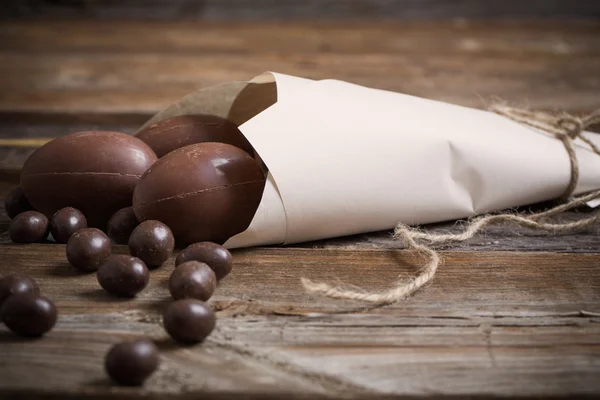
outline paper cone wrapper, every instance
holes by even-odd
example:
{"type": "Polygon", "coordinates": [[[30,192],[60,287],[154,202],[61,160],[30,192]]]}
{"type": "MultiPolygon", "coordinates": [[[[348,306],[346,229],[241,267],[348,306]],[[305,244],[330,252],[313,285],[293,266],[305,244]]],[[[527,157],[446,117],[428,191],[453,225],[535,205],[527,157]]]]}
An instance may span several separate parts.
{"type": "MultiPolygon", "coordinates": [[[[411,225],[446,221],[557,198],[565,191],[570,179],[570,162],[563,144],[551,135],[523,125],[493,113],[402,94],[368,88],[337,80],[316,81],[274,73],[266,73],[248,82],[235,82],[207,88],[191,94],[152,118],[146,125],[178,115],[211,114],[227,118],[238,125],[268,170],[267,182],[261,203],[251,224],[247,230],[231,238],[225,245],[230,248],[273,244],[287,244],[389,229],[401,222],[411,225]]],[[[576,194],[600,189],[600,159],[584,142],[576,141],[576,151],[581,168],[576,194]]],[[[585,132],[585,136],[600,145],[597,135],[585,132]]]]}

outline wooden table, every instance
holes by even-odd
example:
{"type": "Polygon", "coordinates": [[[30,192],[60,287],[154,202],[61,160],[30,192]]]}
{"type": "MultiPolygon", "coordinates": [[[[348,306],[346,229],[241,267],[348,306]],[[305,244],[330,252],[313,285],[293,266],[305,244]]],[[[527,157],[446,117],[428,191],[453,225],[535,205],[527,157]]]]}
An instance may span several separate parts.
{"type": "MultiPolygon", "coordinates": [[[[104,295],[92,274],[77,274],[66,262],[63,244],[12,245],[7,238],[8,218],[1,214],[0,274],[18,270],[37,278],[44,294],[55,300],[61,315],[53,331],[40,340],[19,339],[0,327],[0,398],[46,397],[51,398],[271,398],[340,397],[373,399],[400,396],[435,398],[463,396],[565,396],[600,395],[600,225],[572,235],[544,236],[507,226],[494,227],[470,242],[445,249],[441,268],[433,283],[410,299],[386,307],[368,308],[365,304],[306,295],[298,281],[302,277],[330,281],[338,280],[372,290],[385,289],[399,277],[410,277],[419,269],[419,260],[390,239],[390,231],[287,247],[257,248],[235,251],[235,270],[219,288],[211,303],[218,311],[218,327],[205,344],[180,348],[167,338],[159,318],[169,298],[165,283],[173,267],[173,260],[151,273],[151,285],[135,300],[122,301],[104,295]],[[141,335],[151,335],[162,349],[162,366],[142,389],[113,387],[102,370],[103,356],[112,343],[141,335]]],[[[35,147],[57,135],[93,128],[132,132],[151,115],[188,92],[212,84],[251,77],[267,69],[315,78],[330,77],[480,108],[493,95],[535,108],[584,112],[600,106],[600,23],[592,21],[506,22],[352,23],[287,23],[99,22],[74,20],[5,22],[0,27],[0,192],[2,196],[18,181],[18,170],[35,147]]],[[[460,229],[450,224],[429,229],[460,229]]]]}

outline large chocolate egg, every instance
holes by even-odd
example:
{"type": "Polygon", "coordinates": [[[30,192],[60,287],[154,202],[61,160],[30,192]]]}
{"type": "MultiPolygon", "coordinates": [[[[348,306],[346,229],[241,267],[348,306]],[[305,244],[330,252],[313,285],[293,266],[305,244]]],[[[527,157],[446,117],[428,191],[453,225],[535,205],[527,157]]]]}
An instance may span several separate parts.
{"type": "Polygon", "coordinates": [[[260,203],[265,183],[265,177],[258,163],[244,151],[232,145],[211,142],[187,146],[169,153],[154,164],[142,177],[135,189],[133,199],[134,212],[139,221],[150,220],[158,220],[166,224],[172,230],[178,244],[187,244],[204,241],[223,243],[230,237],[247,229],[260,203]]]}
{"type": "Polygon", "coordinates": [[[188,145],[206,142],[217,142],[230,144],[240,148],[252,154],[252,147],[243,134],[241,133],[236,125],[226,119],[211,115],[186,115],[169,118],[152,124],[135,135],[140,139],[150,146],[159,158],[174,150],[188,145]]]}
{"type": "Polygon", "coordinates": [[[137,138],[117,132],[89,131],[70,134],[57,138],[38,149],[28,158],[21,172],[21,185],[28,200],[35,209],[50,217],[58,210],[65,207],[73,207],[80,210],[86,217],[89,226],[104,229],[108,220],[113,213],[120,209],[131,205],[134,188],[144,172],[158,159],[150,147],[137,138]]]}

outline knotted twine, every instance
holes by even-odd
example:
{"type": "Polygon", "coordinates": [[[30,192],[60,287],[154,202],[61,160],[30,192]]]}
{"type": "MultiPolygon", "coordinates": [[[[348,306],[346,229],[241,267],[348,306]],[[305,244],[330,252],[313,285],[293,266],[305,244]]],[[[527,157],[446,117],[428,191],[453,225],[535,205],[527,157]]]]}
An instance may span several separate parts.
{"type": "Polygon", "coordinates": [[[543,212],[528,214],[507,213],[478,217],[471,220],[462,233],[452,234],[433,234],[399,223],[394,230],[393,239],[402,241],[405,247],[424,257],[426,261],[419,274],[407,283],[400,282],[394,287],[382,292],[369,293],[323,283],[314,282],[306,278],[300,278],[306,292],[319,294],[334,298],[366,301],[379,305],[394,303],[407,297],[427,284],[431,282],[441,262],[440,254],[435,250],[434,245],[466,241],[489,225],[507,223],[513,223],[519,226],[552,234],[565,233],[582,229],[600,221],[600,209],[588,217],[566,223],[548,223],[546,219],[600,197],[600,189],[578,197],[573,196],[579,177],[579,165],[575,151],[574,140],[579,139],[589,145],[593,152],[600,156],[600,149],[581,133],[588,127],[600,122],[600,109],[586,116],[578,117],[564,113],[555,114],[520,109],[501,104],[491,106],[491,111],[517,122],[551,134],[563,143],[569,157],[571,174],[569,184],[562,196],[558,199],[563,203],[543,212]]]}

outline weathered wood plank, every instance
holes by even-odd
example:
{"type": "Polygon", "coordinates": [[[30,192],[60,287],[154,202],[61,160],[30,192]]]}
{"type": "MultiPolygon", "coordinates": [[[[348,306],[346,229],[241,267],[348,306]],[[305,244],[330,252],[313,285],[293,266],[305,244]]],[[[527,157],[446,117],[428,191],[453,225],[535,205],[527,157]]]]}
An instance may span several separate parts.
{"type": "Polygon", "coordinates": [[[229,320],[235,325],[227,331],[222,326],[219,332],[231,342],[254,354],[315,371],[334,377],[353,376],[353,382],[374,391],[415,395],[430,395],[441,391],[446,395],[464,396],[469,394],[505,396],[530,396],[543,395],[562,396],[569,393],[588,394],[598,393],[600,385],[596,378],[598,373],[595,361],[600,355],[600,348],[597,337],[600,333],[598,325],[586,322],[577,326],[536,326],[515,328],[489,325],[484,321],[471,320],[471,325],[451,328],[447,326],[408,325],[403,321],[387,320],[388,325],[379,325],[371,319],[354,316],[343,316],[336,320],[298,321],[287,319],[276,326],[270,321],[250,324],[243,320],[229,320]],[[272,340],[266,339],[265,331],[271,333],[272,340]],[[553,375],[550,380],[543,377],[553,375]]]}
{"type": "Polygon", "coordinates": [[[160,325],[160,312],[169,300],[165,283],[172,268],[172,262],[151,272],[151,285],[136,300],[116,301],[101,292],[93,274],[77,274],[64,262],[64,245],[1,245],[2,272],[20,270],[37,278],[44,294],[54,299],[61,313],[58,326],[48,337],[37,341],[22,341],[2,332],[0,339],[0,351],[9,362],[0,364],[0,394],[18,394],[25,388],[31,394],[116,396],[125,394],[134,397],[154,395],[202,394],[209,398],[230,394],[240,396],[260,393],[277,397],[292,391],[299,397],[314,392],[330,397],[344,396],[374,398],[392,394],[433,397],[473,395],[518,396],[538,396],[597,395],[600,391],[600,307],[600,255],[557,254],[553,253],[445,252],[446,261],[433,284],[407,301],[392,306],[349,314],[338,314],[362,308],[360,304],[306,296],[297,280],[302,276],[329,280],[337,278],[372,289],[387,287],[401,273],[414,273],[416,261],[409,252],[266,248],[236,251],[234,272],[220,286],[212,303],[219,311],[218,329],[203,346],[178,348],[168,341],[160,325]],[[165,365],[141,392],[110,389],[101,369],[101,358],[109,345],[122,338],[141,334],[150,335],[161,344],[165,365]]]}
{"type": "Polygon", "coordinates": [[[105,1],[73,0],[69,1],[31,0],[6,0],[0,12],[0,17],[63,16],[106,18],[148,18],[163,19],[182,18],[231,20],[232,19],[341,19],[371,18],[408,20],[415,19],[469,18],[521,18],[525,17],[560,18],[576,17],[593,18],[600,15],[600,8],[595,1],[551,1],[489,0],[483,2],[476,0],[456,0],[449,2],[442,0],[404,0],[391,2],[384,0],[311,0],[299,2],[291,0],[172,0],[167,2],[159,0],[139,1],[135,0],[105,1]]]}
{"type": "MultiPolygon", "coordinates": [[[[397,318],[404,316],[431,317],[499,317],[520,316],[525,311],[527,316],[570,313],[579,311],[600,312],[600,271],[596,267],[600,259],[599,254],[580,254],[497,252],[443,252],[444,261],[433,284],[410,300],[373,311],[375,313],[392,314],[397,318]]],[[[235,273],[220,286],[215,301],[218,307],[228,314],[307,315],[326,312],[341,312],[364,307],[363,303],[330,299],[306,294],[302,289],[299,279],[304,276],[315,280],[338,281],[363,287],[368,290],[382,290],[391,286],[398,279],[407,279],[418,271],[420,260],[408,251],[311,249],[287,248],[256,248],[235,251],[235,273]]],[[[2,243],[0,250],[5,261],[0,264],[3,272],[20,270],[37,278],[45,291],[53,296],[63,313],[91,313],[114,312],[135,309],[160,309],[169,298],[166,283],[173,266],[173,260],[151,273],[151,285],[134,301],[115,301],[99,288],[94,274],[80,274],[66,263],[65,245],[51,244],[22,245],[2,243]]],[[[126,246],[114,246],[115,251],[126,252],[126,246]]]]}
{"type": "Polygon", "coordinates": [[[125,313],[72,315],[64,316],[55,330],[41,341],[15,340],[8,332],[0,331],[0,343],[5,359],[12,363],[1,365],[0,393],[4,395],[29,393],[37,395],[71,396],[84,393],[96,397],[119,397],[127,394],[133,398],[159,395],[163,398],[181,398],[202,394],[203,398],[220,398],[224,395],[243,398],[254,395],[304,397],[309,393],[330,397],[377,398],[392,394],[432,397],[457,396],[470,394],[562,397],[566,395],[598,393],[597,360],[600,355],[598,324],[585,321],[560,321],[554,326],[507,327],[487,325],[484,321],[476,320],[459,327],[440,323],[436,326],[418,325],[390,319],[346,315],[313,318],[289,317],[272,318],[261,316],[253,317],[221,318],[216,332],[201,346],[179,348],[167,339],[159,325],[143,313],[125,313]],[[163,365],[141,392],[124,388],[112,388],[102,371],[101,360],[111,343],[141,334],[155,338],[162,350],[163,365]]]}
{"type": "Polygon", "coordinates": [[[526,101],[534,108],[574,111],[589,110],[597,107],[600,82],[592,78],[600,66],[600,56],[580,56],[574,64],[569,57],[518,59],[461,56],[457,57],[438,56],[414,57],[402,55],[370,56],[336,55],[286,56],[253,55],[244,57],[242,62],[238,56],[171,56],[166,59],[159,55],[120,55],[86,56],[50,55],[38,56],[2,53],[0,57],[0,87],[5,93],[0,99],[0,113],[22,112],[144,114],[149,116],[194,90],[228,81],[245,80],[267,70],[316,79],[335,78],[371,87],[401,92],[472,107],[485,107],[484,100],[496,96],[520,104],[526,101]]]}
{"type": "Polygon", "coordinates": [[[297,374],[292,374],[286,371],[227,349],[212,341],[197,347],[180,347],[169,341],[158,324],[138,322],[123,315],[104,314],[100,315],[89,315],[84,318],[65,318],[58,323],[54,331],[37,341],[15,339],[4,327],[0,332],[0,346],[4,362],[0,367],[0,397],[8,396],[55,397],[72,396],[78,398],[83,395],[104,398],[144,398],[150,396],[165,398],[177,398],[197,396],[204,398],[216,398],[228,396],[235,398],[282,395],[294,398],[305,397],[310,394],[318,396],[328,392],[325,385],[297,374]],[[118,387],[111,383],[103,369],[103,359],[111,344],[142,335],[155,338],[161,350],[161,364],[159,369],[143,389],[118,387]]]}
{"type": "Polygon", "coordinates": [[[217,54],[310,54],[314,53],[357,54],[408,54],[415,55],[465,53],[479,53],[520,56],[524,54],[554,56],[565,54],[596,54],[600,52],[597,34],[600,29],[600,23],[594,20],[516,21],[511,20],[485,21],[388,22],[384,21],[371,22],[358,20],[350,22],[329,21],[325,22],[312,21],[283,23],[273,21],[255,22],[227,22],[161,21],[65,20],[3,21],[0,27],[0,50],[37,53],[78,52],[83,55],[93,52],[118,53],[187,53],[208,55],[217,54]]]}
{"type": "Polygon", "coordinates": [[[387,26],[359,24],[328,28],[324,25],[312,31],[311,25],[299,24],[287,27],[247,25],[234,26],[228,36],[221,38],[219,33],[226,28],[193,28],[181,28],[181,34],[171,25],[138,24],[130,37],[126,28],[115,29],[108,42],[98,38],[104,28],[98,25],[69,27],[67,22],[36,26],[16,24],[3,29],[4,49],[0,54],[0,116],[24,113],[143,115],[148,116],[195,89],[227,81],[247,79],[266,70],[271,70],[318,79],[333,77],[372,87],[397,91],[474,107],[484,107],[483,99],[498,96],[520,104],[527,103],[530,107],[582,111],[597,108],[600,83],[596,78],[600,63],[598,24],[583,24],[570,33],[571,24],[549,23],[512,33],[511,24],[488,25],[465,29],[446,22],[427,27],[393,25],[387,26]],[[63,42],[46,30],[62,31],[61,26],[67,31],[63,42]],[[268,37],[277,37],[274,51],[264,47],[268,37]],[[247,42],[246,35],[259,44],[243,52],[247,42]],[[141,51],[134,51],[121,43],[139,43],[141,51]],[[211,52],[195,53],[205,48],[211,52]]]}

